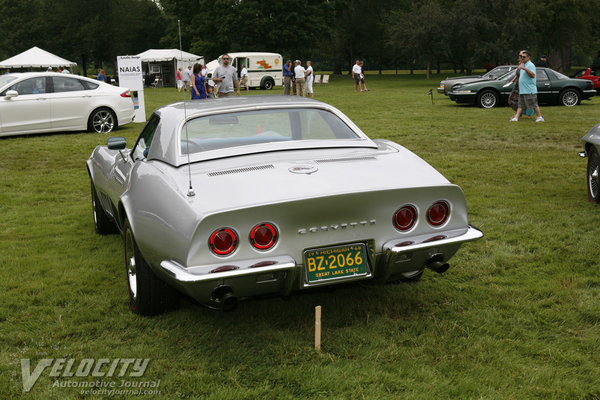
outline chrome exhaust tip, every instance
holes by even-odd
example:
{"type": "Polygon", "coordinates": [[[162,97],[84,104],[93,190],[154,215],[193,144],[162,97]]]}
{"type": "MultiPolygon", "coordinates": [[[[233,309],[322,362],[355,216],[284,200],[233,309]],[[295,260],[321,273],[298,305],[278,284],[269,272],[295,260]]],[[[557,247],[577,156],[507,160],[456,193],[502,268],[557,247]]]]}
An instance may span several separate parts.
{"type": "Polygon", "coordinates": [[[227,311],[232,310],[237,306],[237,297],[233,293],[231,287],[227,286],[217,286],[213,291],[211,295],[211,299],[212,305],[216,308],[227,311]]]}
{"type": "Polygon", "coordinates": [[[447,271],[450,267],[450,265],[444,261],[444,255],[439,253],[434,255],[426,262],[426,267],[436,272],[441,274],[447,271]]]}

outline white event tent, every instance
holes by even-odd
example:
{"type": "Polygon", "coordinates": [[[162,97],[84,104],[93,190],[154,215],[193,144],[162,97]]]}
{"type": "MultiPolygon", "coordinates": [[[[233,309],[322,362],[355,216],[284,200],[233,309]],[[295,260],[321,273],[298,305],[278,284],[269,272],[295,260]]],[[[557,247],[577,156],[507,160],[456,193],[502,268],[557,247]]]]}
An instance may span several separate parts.
{"type": "Polygon", "coordinates": [[[19,54],[0,62],[0,68],[41,68],[65,66],[72,67],[77,65],[77,64],[34,46],[34,47],[19,54]]]}
{"type": "Polygon", "coordinates": [[[142,64],[142,69],[146,72],[160,78],[161,82],[166,86],[175,86],[176,81],[175,76],[176,72],[179,67],[184,68],[197,62],[204,63],[204,57],[176,49],[150,49],[136,55],[141,58],[142,64]]]}

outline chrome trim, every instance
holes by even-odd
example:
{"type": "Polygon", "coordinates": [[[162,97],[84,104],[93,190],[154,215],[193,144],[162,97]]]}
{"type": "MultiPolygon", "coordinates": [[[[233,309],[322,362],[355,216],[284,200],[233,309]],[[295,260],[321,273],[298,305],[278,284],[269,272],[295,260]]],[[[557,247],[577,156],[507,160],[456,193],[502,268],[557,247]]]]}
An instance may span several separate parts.
{"type": "Polygon", "coordinates": [[[260,267],[250,268],[254,265],[260,262],[260,260],[249,260],[234,262],[228,262],[205,266],[195,266],[187,268],[176,262],[171,260],[165,260],[160,263],[160,267],[170,276],[178,282],[185,283],[191,283],[202,282],[253,275],[258,275],[270,272],[292,270],[297,267],[295,262],[291,257],[285,256],[280,256],[266,259],[262,261],[274,261],[276,264],[260,267]],[[210,273],[210,271],[221,266],[226,266],[231,265],[238,267],[238,269],[230,271],[215,273],[210,273]],[[199,273],[189,272],[198,269],[204,271],[199,273]]]}
{"type": "MultiPolygon", "coordinates": [[[[444,239],[431,242],[425,242],[418,243],[411,245],[398,247],[384,248],[384,250],[388,250],[393,253],[398,254],[418,250],[434,247],[438,247],[442,246],[476,240],[484,236],[483,232],[478,229],[474,227],[469,225],[467,232],[462,235],[451,237],[444,239]]],[[[402,240],[403,239],[398,239],[394,241],[402,240]]]]}
{"type": "Polygon", "coordinates": [[[578,152],[578,156],[582,158],[587,158],[588,156],[587,151],[580,151],[582,152],[578,152]]]}

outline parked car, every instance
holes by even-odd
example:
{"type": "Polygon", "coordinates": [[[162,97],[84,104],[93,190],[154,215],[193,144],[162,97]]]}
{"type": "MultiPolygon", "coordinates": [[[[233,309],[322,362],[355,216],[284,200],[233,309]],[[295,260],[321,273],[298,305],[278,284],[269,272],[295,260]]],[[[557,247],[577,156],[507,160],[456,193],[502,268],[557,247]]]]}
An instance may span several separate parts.
{"type": "Polygon", "coordinates": [[[441,81],[437,91],[446,95],[450,94],[449,93],[455,85],[469,83],[481,80],[496,79],[517,68],[517,65],[502,65],[495,68],[483,75],[476,75],[457,77],[446,78],[446,79],[441,81]]]}
{"type": "Polygon", "coordinates": [[[9,73],[0,77],[0,136],[61,131],[76,131],[87,130],[100,133],[109,133],[118,126],[132,122],[134,115],[134,105],[127,88],[117,87],[76,75],[48,72],[9,73]]]}
{"type": "Polygon", "coordinates": [[[584,146],[584,151],[579,153],[580,156],[588,159],[587,166],[587,186],[588,198],[591,202],[600,203],[600,123],[589,130],[587,134],[582,139],[584,146]]]}
{"type": "Polygon", "coordinates": [[[573,76],[573,78],[575,78],[589,80],[593,83],[593,88],[598,92],[596,93],[600,94],[600,76],[597,76],[595,71],[590,68],[586,68],[588,69],[583,69],[576,72],[573,76]]]}
{"type": "MultiPolygon", "coordinates": [[[[537,67],[536,71],[537,97],[539,103],[557,103],[566,106],[575,106],[583,100],[587,100],[595,95],[595,91],[592,86],[592,81],[570,78],[552,69],[537,67]]],[[[493,80],[479,81],[468,84],[456,85],[449,94],[450,98],[458,103],[464,103],[475,104],[484,108],[490,108],[506,104],[509,96],[514,86],[514,82],[510,83],[516,74],[514,70],[497,79],[493,80]]]]}
{"type": "Polygon", "coordinates": [[[176,304],[175,288],[209,307],[231,308],[237,299],[266,294],[288,295],[297,291],[377,278],[380,282],[418,280],[426,267],[441,273],[449,269],[448,261],[463,243],[480,238],[483,234],[469,224],[464,192],[412,152],[389,140],[371,140],[338,109],[322,102],[290,96],[251,96],[172,104],[155,110],[133,147],[128,149],[124,138],[110,137],[106,146],[97,146],[88,161],[95,229],[100,234],[123,231],[130,308],[136,313],[147,315],[165,311],[176,304]]]}

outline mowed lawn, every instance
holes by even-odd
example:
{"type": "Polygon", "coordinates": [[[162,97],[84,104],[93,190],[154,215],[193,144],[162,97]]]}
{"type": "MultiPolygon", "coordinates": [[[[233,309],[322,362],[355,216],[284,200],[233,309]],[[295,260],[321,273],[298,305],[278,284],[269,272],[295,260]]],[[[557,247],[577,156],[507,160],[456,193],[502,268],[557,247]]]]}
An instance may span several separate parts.
{"type": "MultiPolygon", "coordinates": [[[[140,317],[129,312],[121,238],[117,235],[101,236],[94,234],[86,160],[96,145],[106,144],[106,136],[87,133],[65,133],[0,139],[0,398],[50,399],[95,398],[76,388],[56,388],[54,384],[76,379],[51,375],[47,368],[29,393],[23,393],[21,359],[31,359],[31,370],[43,358],[87,359],[150,358],[143,380],[160,381],[160,397],[172,399],[297,399],[301,398],[370,399],[600,399],[600,208],[587,200],[585,177],[586,161],[576,155],[582,148],[580,138],[600,120],[600,97],[571,108],[541,105],[546,123],[523,120],[511,124],[512,110],[507,107],[488,110],[457,105],[435,91],[441,77],[401,75],[367,75],[368,92],[355,94],[351,78],[333,76],[329,84],[315,86],[315,97],[338,107],[372,138],[389,138],[412,150],[465,190],[471,223],[484,231],[485,238],[463,246],[451,261],[451,268],[443,276],[427,270],[419,284],[357,285],[333,291],[241,302],[234,312],[214,312],[185,299],[178,310],[155,318],[140,317]],[[313,349],[314,306],[323,306],[323,342],[320,354],[313,349]],[[426,93],[434,88],[434,103],[426,93]]],[[[146,110],[183,98],[174,88],[146,89],[146,110]]],[[[131,124],[113,133],[133,143],[143,125],[131,124]]],[[[380,171],[389,174],[407,174],[411,171],[380,171]]],[[[120,377],[101,378],[119,383],[120,377]]],[[[282,94],[280,87],[267,94],[282,94]]],[[[97,378],[83,377],[77,381],[91,381],[97,378]]],[[[266,94],[253,89],[249,95],[266,94]]]]}

